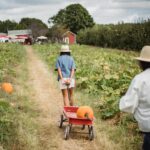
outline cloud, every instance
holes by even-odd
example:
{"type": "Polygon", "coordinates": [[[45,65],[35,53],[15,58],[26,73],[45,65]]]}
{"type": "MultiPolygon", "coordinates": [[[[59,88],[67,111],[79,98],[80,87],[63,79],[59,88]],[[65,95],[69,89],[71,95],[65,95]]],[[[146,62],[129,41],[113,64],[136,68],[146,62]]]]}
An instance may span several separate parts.
{"type": "Polygon", "coordinates": [[[91,15],[94,19],[96,23],[104,24],[109,23],[116,23],[121,21],[128,22],[135,22],[139,18],[143,18],[145,19],[150,18],[150,1],[148,0],[1,0],[0,5],[0,20],[4,20],[9,19],[19,21],[21,18],[26,17],[33,17],[38,18],[47,23],[48,19],[54,15],[61,9],[62,9],[71,4],[75,3],[79,3],[88,10],[91,15]]]}
{"type": "Polygon", "coordinates": [[[103,5],[99,5],[99,9],[98,7],[97,12],[94,12],[93,16],[95,17],[96,22],[98,22],[102,24],[105,23],[111,23],[126,22],[137,22],[140,18],[146,19],[150,18],[150,1],[135,0],[129,1],[131,0],[108,0],[104,2],[103,1],[103,5]]]}
{"type": "Polygon", "coordinates": [[[121,4],[118,6],[124,9],[129,9],[133,8],[140,9],[149,9],[150,7],[150,1],[142,1],[136,0],[138,1],[128,1],[118,3],[121,4]]]}
{"type": "Polygon", "coordinates": [[[17,5],[21,6],[26,5],[37,5],[41,4],[39,5],[43,4],[47,4],[52,3],[50,4],[55,4],[59,2],[59,3],[62,1],[58,0],[1,0],[2,2],[1,1],[1,6],[5,5],[6,3],[8,6],[14,4],[12,5],[17,5]]]}
{"type": "MultiPolygon", "coordinates": [[[[0,15],[0,20],[4,20],[8,19],[13,20],[20,21],[21,18],[26,17],[34,18],[38,18],[42,20],[46,23],[48,22],[49,17],[53,16],[54,15],[58,12],[58,10],[65,7],[63,2],[62,4],[60,1],[61,0],[53,0],[52,3],[48,3],[48,1],[40,2],[43,0],[38,0],[36,4],[37,5],[33,5],[32,6],[33,0],[32,3],[29,3],[29,0],[25,3],[21,3],[21,1],[14,0],[12,4],[9,5],[7,2],[8,1],[3,2],[1,6],[0,4],[0,11],[1,17],[0,15]],[[58,4],[57,1],[59,1],[59,6],[58,4]]],[[[21,0],[23,1],[25,0],[21,0]]]]}

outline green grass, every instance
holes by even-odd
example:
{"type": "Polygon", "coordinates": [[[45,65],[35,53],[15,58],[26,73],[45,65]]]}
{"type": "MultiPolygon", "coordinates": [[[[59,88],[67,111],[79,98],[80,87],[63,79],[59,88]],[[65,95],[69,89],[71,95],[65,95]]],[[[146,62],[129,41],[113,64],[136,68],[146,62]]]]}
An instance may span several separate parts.
{"type": "MultiPolygon", "coordinates": [[[[130,83],[132,78],[140,71],[138,67],[137,63],[133,58],[139,55],[138,54],[138,53],[130,51],[130,52],[123,51],[112,49],[107,49],[99,48],[95,47],[75,45],[71,47],[73,57],[74,57],[76,64],[77,67],[76,74],[77,90],[87,94],[94,97],[96,99],[95,103],[94,101],[95,107],[99,107],[100,114],[103,119],[105,119],[113,117],[117,114],[119,113],[118,105],[120,97],[125,93],[130,83]]],[[[34,47],[41,53],[41,54],[48,64],[54,70],[56,60],[59,55],[60,49],[60,45],[47,45],[39,46],[40,45],[34,47]]]]}
{"type": "MultiPolygon", "coordinates": [[[[135,52],[129,51],[122,51],[114,49],[108,49],[88,46],[82,45],[83,46],[75,45],[71,46],[72,54],[75,60],[77,66],[76,75],[76,79],[77,85],[75,95],[75,103],[78,105],[87,105],[91,106],[94,110],[96,118],[96,127],[98,132],[104,132],[114,143],[119,144],[120,150],[124,150],[129,149],[135,150],[140,149],[142,141],[142,136],[139,134],[137,124],[131,115],[125,114],[120,113],[118,104],[120,98],[126,91],[132,79],[136,74],[140,72],[137,62],[133,59],[140,54],[135,52]],[[102,121],[101,119],[107,119],[106,121],[102,121]]],[[[56,60],[59,55],[61,45],[54,44],[50,45],[34,45],[34,47],[38,52],[41,56],[47,63],[52,70],[54,70],[56,60]]]]}
{"type": "Polygon", "coordinates": [[[26,55],[24,47],[18,44],[12,44],[6,43],[8,44],[0,44],[0,68],[1,72],[0,81],[1,83],[5,82],[9,82],[12,83],[14,90],[12,94],[8,94],[3,91],[0,88],[0,148],[9,150],[16,149],[20,150],[18,149],[24,150],[31,149],[36,146],[37,140],[36,141],[37,134],[37,127],[38,129],[37,122],[34,120],[38,113],[30,99],[29,94],[31,89],[29,88],[27,83],[28,77],[28,72],[27,68],[26,55]]]}

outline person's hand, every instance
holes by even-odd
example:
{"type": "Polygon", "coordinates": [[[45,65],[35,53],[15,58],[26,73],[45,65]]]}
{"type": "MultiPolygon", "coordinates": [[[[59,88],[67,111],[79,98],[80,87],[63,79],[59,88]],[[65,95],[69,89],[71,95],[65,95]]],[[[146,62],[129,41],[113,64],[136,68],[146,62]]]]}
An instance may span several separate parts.
{"type": "Polygon", "coordinates": [[[63,85],[64,83],[65,85],[66,81],[63,77],[61,80],[63,85]]]}
{"type": "Polygon", "coordinates": [[[62,79],[62,84],[70,85],[70,83],[71,79],[69,78],[65,79],[67,78],[62,78],[61,81],[62,79]]]}
{"type": "Polygon", "coordinates": [[[67,85],[70,85],[71,79],[69,78],[65,80],[65,84],[67,85]]]}

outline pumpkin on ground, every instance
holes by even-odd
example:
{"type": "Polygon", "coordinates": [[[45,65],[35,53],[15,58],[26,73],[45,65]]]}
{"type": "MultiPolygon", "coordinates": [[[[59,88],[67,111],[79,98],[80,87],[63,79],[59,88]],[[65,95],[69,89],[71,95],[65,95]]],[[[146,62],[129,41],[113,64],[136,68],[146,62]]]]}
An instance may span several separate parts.
{"type": "Polygon", "coordinates": [[[13,92],[13,88],[11,83],[2,83],[2,87],[1,85],[2,90],[6,92],[6,93],[10,93],[9,94],[13,92]]]}
{"type": "Polygon", "coordinates": [[[85,119],[89,118],[87,119],[93,119],[94,118],[94,114],[92,108],[88,106],[80,106],[77,111],[77,117],[80,118],[87,118],[85,119]]]}

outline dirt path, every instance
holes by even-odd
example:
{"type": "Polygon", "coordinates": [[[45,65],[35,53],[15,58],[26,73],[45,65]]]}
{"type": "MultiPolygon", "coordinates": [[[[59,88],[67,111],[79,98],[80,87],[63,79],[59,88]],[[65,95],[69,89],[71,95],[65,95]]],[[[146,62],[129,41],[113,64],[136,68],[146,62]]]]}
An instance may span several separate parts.
{"type": "MultiPolygon", "coordinates": [[[[26,46],[27,56],[28,61],[29,79],[29,83],[33,90],[32,92],[31,99],[33,99],[37,105],[38,110],[40,111],[40,115],[38,118],[40,128],[39,135],[39,150],[51,150],[55,149],[60,150],[102,150],[106,149],[104,148],[105,138],[101,137],[103,139],[100,144],[96,139],[92,142],[87,139],[88,135],[86,134],[72,133],[70,136],[69,140],[66,141],[63,139],[64,135],[64,128],[62,129],[58,128],[58,120],[59,120],[63,105],[62,100],[62,96],[59,89],[58,89],[56,85],[56,81],[52,73],[53,72],[48,71],[48,69],[46,65],[41,61],[30,46],[26,46]],[[99,145],[104,145],[102,146],[97,146],[99,145]]],[[[73,131],[81,131],[78,129],[73,127],[73,131]]]]}

